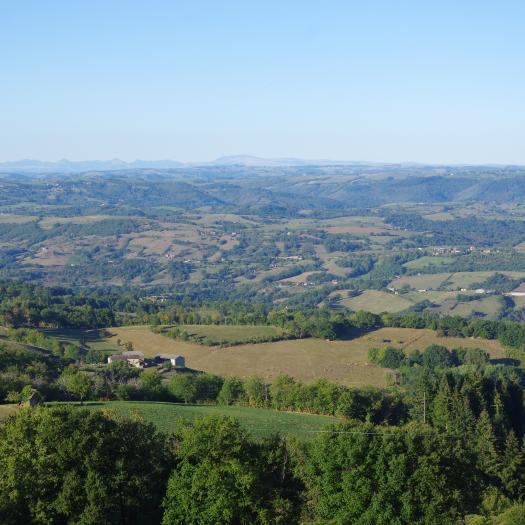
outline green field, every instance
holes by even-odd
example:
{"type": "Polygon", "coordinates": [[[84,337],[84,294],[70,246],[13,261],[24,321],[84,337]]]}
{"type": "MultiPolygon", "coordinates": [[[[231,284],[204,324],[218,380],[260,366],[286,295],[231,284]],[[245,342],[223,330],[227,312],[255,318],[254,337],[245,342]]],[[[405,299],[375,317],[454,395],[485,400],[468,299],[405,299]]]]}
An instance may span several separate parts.
{"type": "Polygon", "coordinates": [[[406,285],[417,290],[420,289],[437,289],[452,275],[449,273],[438,273],[436,274],[424,274],[412,276],[403,276],[391,282],[389,286],[400,288],[406,285]]]}
{"type": "MultiPolygon", "coordinates": [[[[450,280],[452,284],[451,287],[455,288],[462,287],[467,288],[471,287],[474,283],[479,283],[494,275],[497,272],[490,271],[484,272],[460,272],[453,274],[450,280]]],[[[514,278],[514,279],[525,278],[525,272],[507,271],[501,271],[503,272],[498,272],[508,276],[514,278]]]]}
{"type": "MultiPolygon", "coordinates": [[[[407,285],[415,289],[431,289],[435,290],[439,288],[450,291],[457,290],[461,288],[471,289],[475,284],[483,282],[489,277],[494,275],[496,271],[480,271],[478,272],[464,272],[448,273],[422,274],[410,276],[404,276],[394,280],[390,285],[398,288],[407,285]]],[[[525,272],[502,271],[501,273],[516,279],[525,278],[525,272]]]]}
{"type": "MultiPolygon", "coordinates": [[[[179,329],[200,340],[199,342],[206,344],[227,344],[248,342],[256,340],[279,338],[284,335],[284,331],[279,327],[264,325],[178,325],[179,329]]],[[[162,330],[164,333],[168,328],[162,330]]]]}
{"type": "Polygon", "coordinates": [[[464,317],[469,317],[475,312],[482,313],[491,319],[495,319],[502,306],[498,296],[489,296],[485,297],[481,296],[481,298],[477,300],[463,303],[457,303],[452,309],[450,313],[464,317]]]}
{"type": "Polygon", "coordinates": [[[101,221],[105,220],[124,219],[131,219],[127,216],[101,215],[84,215],[86,216],[68,217],[64,217],[56,216],[46,217],[39,221],[39,226],[45,229],[50,229],[56,224],[87,224],[101,221]]]}
{"type": "Polygon", "coordinates": [[[350,272],[350,268],[343,268],[337,265],[335,257],[331,256],[332,257],[325,257],[323,261],[323,267],[330,273],[338,277],[344,277],[350,272]]]}
{"type": "MultiPolygon", "coordinates": [[[[237,418],[244,427],[255,437],[262,438],[275,433],[288,434],[305,439],[313,437],[318,432],[328,425],[341,421],[334,417],[278,411],[267,409],[233,406],[201,405],[184,405],[172,403],[110,401],[108,402],[91,402],[85,403],[84,407],[95,410],[111,410],[123,415],[143,418],[145,421],[153,423],[160,430],[167,433],[173,432],[181,421],[191,421],[197,418],[207,416],[228,416],[237,418]]],[[[52,403],[48,406],[60,405],[61,403],[52,403]]]]}
{"type": "Polygon", "coordinates": [[[440,266],[454,262],[455,259],[451,257],[441,256],[424,256],[414,260],[408,262],[404,264],[405,267],[414,270],[419,270],[423,268],[433,267],[440,266]]]}
{"type": "Polygon", "coordinates": [[[402,297],[409,299],[415,303],[419,303],[425,300],[435,303],[440,304],[452,301],[455,305],[458,292],[456,291],[429,291],[425,292],[411,291],[410,292],[402,294],[402,297]]]}
{"type": "Polygon", "coordinates": [[[85,346],[92,350],[107,351],[111,351],[117,353],[122,351],[123,349],[119,347],[115,341],[108,341],[109,333],[106,337],[105,330],[88,330],[66,329],[48,329],[41,332],[50,337],[56,338],[65,343],[68,343],[85,346]]]}
{"type": "Polygon", "coordinates": [[[37,221],[38,217],[30,215],[20,215],[4,213],[0,213],[0,224],[19,224],[37,221]]]}
{"type": "Polygon", "coordinates": [[[341,304],[350,309],[355,311],[360,310],[368,311],[373,313],[392,312],[399,312],[413,306],[413,302],[399,295],[392,293],[373,290],[365,290],[359,295],[355,297],[346,298],[341,301],[341,304]]]}
{"type": "Polygon", "coordinates": [[[525,296],[513,296],[512,299],[517,307],[520,308],[525,308],[525,296]]]}

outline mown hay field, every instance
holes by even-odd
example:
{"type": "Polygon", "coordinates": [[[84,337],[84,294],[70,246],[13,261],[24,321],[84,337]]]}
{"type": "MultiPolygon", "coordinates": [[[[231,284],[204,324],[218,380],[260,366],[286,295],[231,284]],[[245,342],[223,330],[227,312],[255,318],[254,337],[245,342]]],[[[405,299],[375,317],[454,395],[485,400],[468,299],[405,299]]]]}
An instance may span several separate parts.
{"type": "Polygon", "coordinates": [[[247,377],[251,375],[258,375],[270,382],[280,374],[287,374],[299,380],[308,382],[320,377],[324,377],[342,384],[353,386],[388,386],[390,379],[390,371],[369,363],[367,357],[368,348],[389,345],[409,351],[416,349],[423,350],[431,344],[440,344],[449,348],[464,347],[479,347],[485,349],[494,359],[506,357],[505,350],[498,341],[469,338],[438,337],[434,331],[399,328],[385,328],[374,331],[352,340],[327,341],[313,338],[254,344],[245,344],[228,348],[208,347],[195,343],[176,340],[152,332],[149,327],[141,326],[109,328],[110,335],[99,340],[98,344],[115,348],[117,340],[133,343],[134,348],[150,356],[160,353],[174,353],[186,356],[186,367],[223,376],[247,377]]]}
{"type": "MultiPolygon", "coordinates": [[[[460,288],[464,288],[468,289],[475,285],[483,282],[489,277],[494,275],[496,271],[482,271],[478,272],[466,272],[446,273],[424,274],[409,276],[404,276],[394,280],[389,285],[400,289],[404,284],[416,289],[436,289],[441,287],[446,290],[456,290],[460,288]]],[[[516,279],[525,279],[525,272],[502,271],[501,273],[516,279]]]]}
{"type": "Polygon", "coordinates": [[[477,300],[468,302],[458,303],[451,309],[450,314],[457,315],[464,317],[469,317],[475,313],[481,313],[491,319],[495,319],[502,306],[500,301],[500,297],[494,295],[490,296],[482,296],[477,300]]]}
{"type": "Polygon", "coordinates": [[[412,301],[400,295],[396,295],[392,293],[375,290],[366,290],[356,297],[347,297],[342,300],[341,304],[350,309],[355,311],[360,310],[365,310],[373,313],[392,312],[399,312],[408,308],[414,305],[412,301]]]}
{"type": "Polygon", "coordinates": [[[410,276],[404,276],[394,280],[389,285],[396,288],[400,288],[407,285],[415,289],[437,289],[446,281],[451,277],[451,273],[437,273],[435,274],[425,274],[410,276]]]}

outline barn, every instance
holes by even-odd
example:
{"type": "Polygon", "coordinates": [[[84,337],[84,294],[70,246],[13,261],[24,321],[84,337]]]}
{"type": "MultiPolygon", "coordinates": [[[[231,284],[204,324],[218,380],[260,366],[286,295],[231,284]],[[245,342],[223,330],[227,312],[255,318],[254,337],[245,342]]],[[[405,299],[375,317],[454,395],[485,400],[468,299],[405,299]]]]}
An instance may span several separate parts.
{"type": "Polygon", "coordinates": [[[185,360],[184,356],[172,354],[159,354],[154,357],[156,363],[159,364],[169,361],[173,367],[180,367],[182,368],[185,367],[185,360]]]}

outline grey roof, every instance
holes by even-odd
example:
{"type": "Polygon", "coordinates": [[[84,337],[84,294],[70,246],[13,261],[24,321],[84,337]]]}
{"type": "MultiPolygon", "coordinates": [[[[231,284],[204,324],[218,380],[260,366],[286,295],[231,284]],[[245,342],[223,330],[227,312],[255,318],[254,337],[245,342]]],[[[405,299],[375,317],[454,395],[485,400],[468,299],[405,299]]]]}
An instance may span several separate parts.
{"type": "Polygon", "coordinates": [[[143,358],[143,354],[137,354],[129,353],[125,355],[124,354],[120,355],[120,354],[108,356],[113,361],[125,361],[138,359],[136,360],[142,360],[143,358]]]}
{"type": "Polygon", "coordinates": [[[122,353],[122,355],[128,358],[142,358],[144,357],[144,353],[139,351],[126,351],[122,353]]]}
{"type": "Polygon", "coordinates": [[[154,357],[156,357],[164,359],[170,359],[183,358],[185,357],[181,355],[171,354],[159,354],[154,357]]]}

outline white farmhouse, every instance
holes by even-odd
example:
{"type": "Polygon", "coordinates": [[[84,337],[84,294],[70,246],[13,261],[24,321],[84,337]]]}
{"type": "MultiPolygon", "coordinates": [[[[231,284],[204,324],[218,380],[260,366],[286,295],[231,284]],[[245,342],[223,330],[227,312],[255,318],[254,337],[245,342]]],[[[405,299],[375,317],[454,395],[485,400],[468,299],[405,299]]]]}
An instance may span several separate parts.
{"type": "Polygon", "coordinates": [[[159,364],[168,361],[170,362],[172,366],[176,367],[185,368],[185,359],[182,355],[168,354],[159,354],[154,357],[155,362],[159,364]]]}

